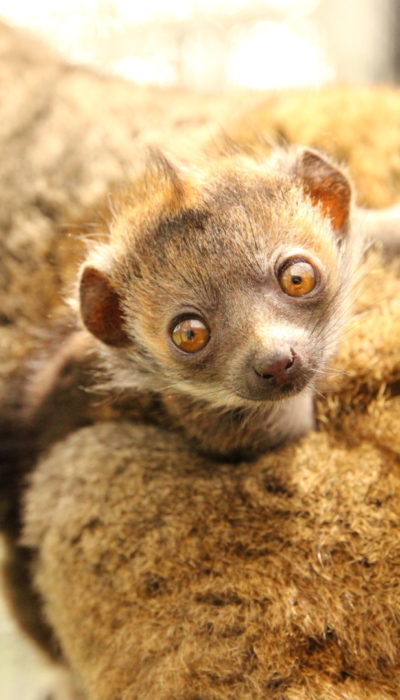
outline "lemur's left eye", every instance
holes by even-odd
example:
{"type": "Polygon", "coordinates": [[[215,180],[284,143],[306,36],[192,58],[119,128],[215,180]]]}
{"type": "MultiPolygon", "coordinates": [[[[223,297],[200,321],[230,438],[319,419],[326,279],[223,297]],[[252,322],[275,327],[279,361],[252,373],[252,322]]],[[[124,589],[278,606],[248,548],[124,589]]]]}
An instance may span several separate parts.
{"type": "Polygon", "coordinates": [[[210,331],[205,322],[199,318],[191,317],[178,321],[174,326],[171,333],[171,339],[178,348],[187,353],[194,353],[205,347],[210,338],[210,331]]]}
{"type": "Polygon", "coordinates": [[[316,271],[311,263],[300,259],[292,259],[283,264],[278,273],[278,281],[283,291],[290,296],[303,296],[310,293],[315,287],[317,280],[316,271]]]}

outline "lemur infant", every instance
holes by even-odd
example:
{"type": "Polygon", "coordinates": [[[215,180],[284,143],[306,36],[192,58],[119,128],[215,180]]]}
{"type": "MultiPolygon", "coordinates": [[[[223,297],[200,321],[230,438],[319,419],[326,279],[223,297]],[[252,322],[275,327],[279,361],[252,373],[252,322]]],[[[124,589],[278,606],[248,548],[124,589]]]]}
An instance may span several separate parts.
{"type": "Polygon", "coordinates": [[[329,160],[313,150],[275,151],[269,160],[237,154],[214,161],[197,170],[177,169],[161,156],[154,156],[147,173],[114,201],[107,243],[95,244],[81,268],[79,284],[79,306],[83,324],[97,341],[97,349],[112,389],[134,392],[136,396],[150,394],[158,399],[153,420],[182,432],[200,450],[227,458],[246,458],[300,437],[313,426],[314,386],[320,381],[335,350],[350,307],[351,290],[362,249],[361,238],[352,224],[352,190],[346,175],[329,160]]]}
{"type": "Polygon", "coordinates": [[[84,330],[71,334],[34,378],[28,402],[44,446],[92,419],[93,399],[76,389],[94,353],[107,378],[103,383],[113,396],[129,396],[128,404],[116,401],[117,415],[131,415],[134,420],[152,422],[181,433],[197,450],[226,459],[248,458],[298,438],[314,426],[313,401],[316,385],[321,385],[351,308],[352,288],[367,239],[386,239],[389,232],[400,242],[399,208],[366,212],[354,206],[350,182],[342,170],[319,152],[295,147],[289,151],[277,150],[270,156],[236,154],[218,158],[196,169],[174,167],[162,155],[154,153],[146,172],[114,198],[105,242],[92,244],[79,276],[77,299],[84,330]]]}

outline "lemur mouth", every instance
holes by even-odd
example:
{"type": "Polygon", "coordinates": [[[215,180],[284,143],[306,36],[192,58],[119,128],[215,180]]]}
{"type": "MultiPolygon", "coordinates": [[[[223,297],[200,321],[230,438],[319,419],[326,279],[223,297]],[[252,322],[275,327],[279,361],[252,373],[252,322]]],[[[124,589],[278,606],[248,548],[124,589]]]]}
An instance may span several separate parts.
{"type": "Polygon", "coordinates": [[[244,400],[255,403],[274,402],[282,401],[301,392],[309,385],[314,374],[312,370],[307,370],[303,367],[290,381],[286,381],[284,384],[280,385],[272,380],[268,377],[257,377],[256,381],[246,381],[245,385],[235,392],[237,396],[244,400]]]}
{"type": "Polygon", "coordinates": [[[244,400],[249,401],[253,403],[265,403],[269,402],[273,403],[278,402],[295,395],[299,393],[304,389],[307,383],[306,382],[300,386],[286,386],[278,390],[272,390],[266,395],[257,395],[256,392],[252,393],[248,392],[237,392],[236,395],[240,398],[244,400]]]}

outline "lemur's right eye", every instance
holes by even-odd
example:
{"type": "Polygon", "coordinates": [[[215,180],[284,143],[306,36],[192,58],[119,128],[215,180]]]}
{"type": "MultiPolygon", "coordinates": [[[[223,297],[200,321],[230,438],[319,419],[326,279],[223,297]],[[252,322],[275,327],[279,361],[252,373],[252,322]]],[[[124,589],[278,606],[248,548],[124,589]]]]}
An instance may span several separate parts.
{"type": "Polygon", "coordinates": [[[195,353],[205,347],[210,338],[210,331],[204,321],[196,317],[187,317],[176,322],[171,331],[171,338],[174,344],[181,350],[187,353],[195,353]]]}

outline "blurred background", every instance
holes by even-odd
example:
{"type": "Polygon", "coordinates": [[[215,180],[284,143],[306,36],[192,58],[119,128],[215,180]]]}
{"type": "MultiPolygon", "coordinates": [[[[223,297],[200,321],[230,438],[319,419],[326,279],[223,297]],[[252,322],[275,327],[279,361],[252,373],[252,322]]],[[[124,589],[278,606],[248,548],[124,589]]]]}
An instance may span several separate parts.
{"type": "Polygon", "coordinates": [[[400,52],[399,48],[400,0],[213,0],[121,0],[41,0],[31,3],[21,0],[0,0],[0,16],[11,23],[30,28],[52,44],[72,62],[85,63],[108,72],[119,74],[140,83],[194,88],[201,91],[222,91],[238,86],[260,89],[323,84],[331,82],[381,83],[398,82],[400,75],[400,52]]]}
{"type": "MultiPolygon", "coordinates": [[[[266,90],[284,87],[317,86],[329,83],[398,83],[400,79],[400,0],[168,0],[37,0],[31,4],[23,0],[0,0],[0,17],[10,24],[29,29],[57,49],[70,62],[83,64],[145,84],[221,93],[232,89],[247,88],[266,90]]],[[[8,614],[0,595],[0,700],[45,700],[51,672],[28,642],[22,639],[8,614]]]]}

